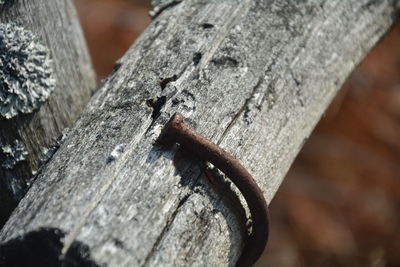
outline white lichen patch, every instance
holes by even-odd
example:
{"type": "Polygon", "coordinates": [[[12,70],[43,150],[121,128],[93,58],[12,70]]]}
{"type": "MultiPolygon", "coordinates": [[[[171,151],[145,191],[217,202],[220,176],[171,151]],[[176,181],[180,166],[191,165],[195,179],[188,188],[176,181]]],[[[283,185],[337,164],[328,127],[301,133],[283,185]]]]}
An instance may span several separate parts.
{"type": "Polygon", "coordinates": [[[32,32],[24,29],[14,24],[0,24],[0,115],[9,119],[21,113],[30,113],[41,105],[49,96],[55,87],[55,80],[53,76],[52,62],[50,56],[49,50],[44,45],[40,44],[38,40],[32,32]]]}
{"type": "Polygon", "coordinates": [[[1,150],[4,158],[1,162],[1,166],[5,169],[13,169],[15,165],[19,162],[24,161],[28,155],[28,153],[24,146],[20,142],[19,140],[15,140],[13,144],[6,145],[1,147],[1,150]]]}
{"type": "Polygon", "coordinates": [[[119,144],[117,145],[116,145],[108,157],[107,160],[108,163],[113,161],[119,158],[122,153],[124,152],[125,148],[125,144],[119,144]]]}

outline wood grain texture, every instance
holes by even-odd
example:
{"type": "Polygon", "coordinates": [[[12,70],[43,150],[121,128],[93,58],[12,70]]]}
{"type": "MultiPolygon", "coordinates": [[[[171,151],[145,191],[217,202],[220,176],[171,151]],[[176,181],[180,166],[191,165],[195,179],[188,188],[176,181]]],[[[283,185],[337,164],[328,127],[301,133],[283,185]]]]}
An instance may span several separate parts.
{"type": "MultiPolygon", "coordinates": [[[[37,43],[43,46],[49,53],[55,86],[51,90],[50,95],[39,107],[26,114],[21,113],[11,118],[0,116],[0,225],[3,224],[12,210],[23,196],[42,163],[47,161],[57,145],[57,140],[62,134],[63,129],[72,125],[85,107],[96,87],[94,73],[83,36],[75,10],[70,0],[60,0],[52,1],[42,0],[34,1],[24,0],[12,1],[4,1],[4,5],[0,8],[0,24],[5,25],[13,25],[12,30],[17,26],[36,38],[37,43]],[[4,153],[19,147],[24,156],[14,153],[4,153]],[[8,161],[13,164],[4,164],[8,161]]],[[[29,69],[34,59],[29,63],[24,62],[23,56],[17,64],[26,64],[25,69],[29,69]]],[[[17,77],[21,77],[20,73],[15,73],[10,79],[11,81],[17,77]]],[[[17,36],[15,40],[16,44],[22,41],[17,36]]],[[[42,51],[38,51],[38,58],[40,58],[42,51]]],[[[2,51],[3,54],[9,51],[2,51]]],[[[38,65],[37,70],[42,66],[38,65]]]]}
{"type": "Polygon", "coordinates": [[[268,201],[272,199],[293,160],[334,96],[352,70],[397,19],[399,8],[397,1],[369,1],[365,0],[333,1],[296,1],[228,0],[222,1],[186,0],[164,9],[120,61],[114,72],[91,101],[84,113],[16,210],[1,232],[0,239],[5,246],[12,239],[44,227],[59,229],[66,233],[63,243],[62,257],[66,255],[76,240],[88,246],[92,258],[97,264],[107,266],[217,266],[234,265],[240,254],[245,236],[245,216],[237,190],[214,169],[177,146],[166,151],[154,144],[162,127],[176,110],[183,113],[190,126],[238,158],[258,182],[268,201]]]}

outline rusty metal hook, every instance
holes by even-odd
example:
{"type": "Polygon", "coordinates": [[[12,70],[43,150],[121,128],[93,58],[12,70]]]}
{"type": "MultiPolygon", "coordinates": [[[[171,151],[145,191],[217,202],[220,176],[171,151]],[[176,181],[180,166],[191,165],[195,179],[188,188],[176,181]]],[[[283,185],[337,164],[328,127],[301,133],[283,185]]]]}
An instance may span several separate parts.
{"type": "Polygon", "coordinates": [[[241,255],[236,266],[252,266],[261,255],[267,243],[269,231],[269,220],[267,203],[261,190],[247,170],[231,155],[190,128],[184,123],[182,114],[176,112],[164,127],[157,141],[162,145],[169,146],[178,143],[184,148],[198,155],[204,160],[209,162],[226,174],[237,187],[245,199],[250,211],[252,219],[252,231],[248,238],[241,255]]]}

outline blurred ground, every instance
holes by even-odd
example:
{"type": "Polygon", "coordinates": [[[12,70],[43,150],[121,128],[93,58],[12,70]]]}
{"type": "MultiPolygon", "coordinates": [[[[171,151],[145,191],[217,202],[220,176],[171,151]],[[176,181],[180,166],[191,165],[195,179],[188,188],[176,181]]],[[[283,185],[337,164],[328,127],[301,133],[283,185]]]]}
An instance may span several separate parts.
{"type": "MultiPolygon", "coordinates": [[[[336,98],[297,158],[271,205],[271,217],[272,221],[271,238],[266,254],[259,262],[259,266],[374,266],[400,266],[400,89],[400,24],[373,50],[351,76],[336,98]]],[[[116,60],[122,56],[140,33],[150,22],[148,0],[75,0],[96,70],[100,79],[104,78],[112,69],[116,60]]]]}
{"type": "Polygon", "coordinates": [[[100,80],[106,77],[112,70],[116,61],[126,52],[138,36],[145,28],[149,24],[151,20],[148,14],[150,7],[150,0],[74,0],[78,12],[89,49],[94,67],[100,80]]]}

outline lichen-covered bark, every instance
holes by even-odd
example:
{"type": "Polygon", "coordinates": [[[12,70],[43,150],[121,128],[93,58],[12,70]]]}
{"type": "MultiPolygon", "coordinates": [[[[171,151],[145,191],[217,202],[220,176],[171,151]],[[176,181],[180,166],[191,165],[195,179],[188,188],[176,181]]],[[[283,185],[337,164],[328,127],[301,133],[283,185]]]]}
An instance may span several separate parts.
{"type": "Polygon", "coordinates": [[[254,177],[264,192],[266,199],[271,200],[297,153],[341,85],[355,66],[392,25],[397,18],[399,7],[396,1],[351,0],[347,1],[298,1],[228,0],[222,1],[186,0],[166,7],[158,13],[154,21],[120,62],[103,87],[92,100],[82,116],[7,223],[0,234],[0,240],[5,246],[14,238],[36,231],[42,227],[61,230],[65,235],[61,257],[66,256],[75,242],[83,242],[89,249],[93,260],[99,265],[116,266],[219,266],[234,265],[241,251],[245,235],[245,211],[235,188],[218,173],[194,156],[176,146],[166,151],[153,144],[162,127],[174,112],[178,111],[184,114],[190,126],[237,157],[254,177]]]}
{"type": "Polygon", "coordinates": [[[12,23],[7,24],[0,24],[0,116],[6,119],[10,119],[20,114],[28,114],[39,108],[47,99],[54,89],[56,85],[52,63],[48,49],[38,41],[36,36],[30,31],[24,29],[12,23]]]}
{"type": "Polygon", "coordinates": [[[59,0],[49,1],[9,0],[0,2],[0,227],[5,222],[12,210],[25,193],[36,174],[41,164],[47,161],[57,146],[57,141],[66,127],[70,127],[83,110],[95,88],[95,77],[75,11],[70,1],[66,0],[59,0]],[[13,148],[17,149],[20,153],[14,152],[13,148]]]}

